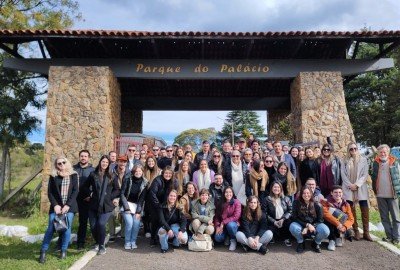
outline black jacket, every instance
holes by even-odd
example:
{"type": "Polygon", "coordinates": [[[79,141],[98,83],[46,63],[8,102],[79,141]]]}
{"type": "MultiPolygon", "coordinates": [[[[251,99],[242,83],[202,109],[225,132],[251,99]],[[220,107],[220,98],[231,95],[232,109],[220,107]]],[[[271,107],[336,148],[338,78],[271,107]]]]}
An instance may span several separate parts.
{"type": "Polygon", "coordinates": [[[161,174],[153,180],[149,189],[147,197],[148,196],[150,196],[150,200],[154,208],[157,209],[161,208],[161,205],[166,202],[169,191],[173,189],[177,189],[178,187],[178,182],[176,179],[172,179],[168,181],[164,180],[164,179],[161,174]]]}
{"type": "MultiPolygon", "coordinates": [[[[277,219],[276,218],[276,208],[271,197],[267,196],[262,202],[262,208],[263,212],[267,214],[267,220],[269,224],[273,224],[277,219]]],[[[291,201],[289,197],[285,196],[286,197],[281,198],[281,204],[284,213],[282,217],[286,220],[290,219],[291,218],[292,210],[292,205],[291,201]]]]}
{"type": "Polygon", "coordinates": [[[242,215],[240,225],[240,230],[244,233],[247,238],[250,237],[255,237],[257,236],[262,237],[262,236],[267,230],[267,221],[265,213],[262,213],[261,219],[258,221],[254,219],[251,221],[246,218],[245,214],[242,215]]]}
{"type": "Polygon", "coordinates": [[[273,181],[271,183],[275,182],[279,182],[282,185],[285,196],[286,195],[288,194],[287,185],[287,175],[282,175],[277,171],[273,176],[271,180],[273,181]]]}
{"type": "Polygon", "coordinates": [[[319,175],[318,177],[319,171],[319,167],[317,161],[314,159],[305,158],[300,164],[299,169],[299,174],[302,186],[304,186],[308,178],[314,178],[317,182],[319,179],[319,175]]]}
{"type": "Polygon", "coordinates": [[[170,225],[175,224],[179,224],[180,228],[179,231],[183,232],[187,231],[186,230],[187,221],[185,216],[180,208],[176,207],[170,210],[168,208],[166,204],[163,204],[158,210],[159,217],[160,223],[165,230],[168,231],[171,229],[170,225]]]}
{"type": "Polygon", "coordinates": [[[162,170],[167,166],[171,166],[172,164],[172,158],[164,157],[160,159],[159,159],[157,163],[158,167],[162,170]]]}
{"type": "MultiPolygon", "coordinates": [[[[226,183],[230,186],[232,186],[232,166],[230,161],[229,163],[225,163],[225,165],[223,169],[223,178],[226,183]]],[[[246,175],[248,168],[246,164],[242,161],[242,165],[243,179],[243,183],[245,183],[246,179],[246,175]]]]}
{"type": "MultiPolygon", "coordinates": [[[[65,205],[62,202],[61,194],[61,190],[62,176],[50,176],[48,184],[48,197],[51,205],[50,206],[49,213],[54,213],[54,207],[58,204],[61,208],[65,205]]],[[[70,183],[68,191],[68,198],[65,204],[70,207],[69,212],[75,213],[79,211],[78,210],[76,199],[78,194],[78,175],[74,173],[74,174],[70,175],[70,183]]]]}
{"type": "Polygon", "coordinates": [[[309,223],[315,226],[316,225],[320,223],[323,223],[323,212],[322,208],[320,204],[315,202],[312,202],[314,206],[315,210],[315,216],[311,215],[310,208],[310,206],[307,207],[306,205],[301,203],[299,200],[295,200],[293,204],[292,217],[292,221],[295,222],[299,223],[303,228],[306,227],[306,224],[309,223]]]}
{"type": "Polygon", "coordinates": [[[202,152],[204,151],[201,151],[196,154],[193,162],[195,165],[195,170],[197,170],[199,169],[200,161],[204,159],[207,160],[207,164],[211,159],[212,161],[212,155],[213,155],[211,151],[210,151],[206,154],[202,152]]]}
{"type": "Polygon", "coordinates": [[[79,190],[78,199],[82,200],[83,199],[85,198],[82,191],[82,188],[85,184],[89,176],[95,169],[92,165],[93,164],[87,164],[89,165],[83,168],[80,165],[80,163],[78,163],[74,165],[73,168],[78,174],[79,179],[79,190]]]}
{"type": "Polygon", "coordinates": [[[134,194],[135,199],[133,200],[129,200],[130,202],[135,203],[137,204],[136,213],[137,214],[141,214],[148,189],[147,186],[148,186],[148,182],[145,178],[137,179],[132,175],[126,175],[123,180],[121,190],[120,201],[120,205],[123,206],[125,210],[129,209],[128,201],[129,197],[130,192],[131,194],[132,181],[140,181],[140,190],[138,194],[134,194]]]}
{"type": "Polygon", "coordinates": [[[221,197],[220,197],[216,188],[215,187],[215,183],[211,183],[209,187],[209,191],[211,196],[214,203],[214,205],[219,205],[219,201],[223,198],[224,191],[227,186],[228,188],[228,184],[224,181],[223,181],[221,189],[221,197]]]}
{"type": "Polygon", "coordinates": [[[98,172],[92,172],[89,176],[84,186],[83,185],[83,190],[85,197],[90,197],[89,208],[90,209],[100,214],[105,213],[112,212],[115,208],[113,201],[114,199],[120,196],[120,190],[119,185],[117,179],[111,180],[105,175],[101,184],[100,183],[100,178],[98,172]]]}

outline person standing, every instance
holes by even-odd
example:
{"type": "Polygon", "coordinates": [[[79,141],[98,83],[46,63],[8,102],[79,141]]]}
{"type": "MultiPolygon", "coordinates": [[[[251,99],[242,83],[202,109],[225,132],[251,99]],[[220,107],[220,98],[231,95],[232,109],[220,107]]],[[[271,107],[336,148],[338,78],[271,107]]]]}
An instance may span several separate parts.
{"type": "MultiPolygon", "coordinates": [[[[131,171],[135,165],[140,164],[140,160],[135,158],[135,154],[137,151],[136,147],[133,145],[128,145],[127,151],[128,161],[127,167],[128,165],[128,170],[131,171]]],[[[139,155],[140,157],[140,154],[139,155]]]]}
{"type": "Polygon", "coordinates": [[[329,195],[331,190],[334,185],[342,185],[341,172],[341,161],[337,156],[333,154],[333,147],[329,144],[324,144],[322,148],[322,154],[317,160],[319,170],[318,171],[319,179],[320,180],[316,179],[319,187],[320,187],[322,193],[325,197],[329,195]]]}
{"type": "Polygon", "coordinates": [[[283,151],[281,142],[277,141],[275,141],[273,145],[274,149],[274,153],[272,154],[271,155],[273,159],[275,169],[277,169],[279,164],[279,163],[284,162],[288,165],[291,173],[295,178],[297,175],[296,166],[294,161],[291,155],[287,154],[283,151]]]}
{"type": "MultiPolygon", "coordinates": [[[[164,168],[168,166],[172,166],[173,154],[173,147],[171,146],[167,146],[166,149],[166,156],[159,159],[157,163],[158,167],[162,170],[164,170],[164,168]]],[[[158,211],[157,214],[158,216],[158,211]]]]}
{"type": "Polygon", "coordinates": [[[247,170],[247,166],[241,161],[240,156],[241,158],[239,150],[234,150],[231,157],[231,161],[225,165],[223,172],[224,173],[223,178],[227,183],[228,185],[232,187],[237,198],[241,201],[242,205],[246,205],[245,183],[247,170]]]}
{"type": "Polygon", "coordinates": [[[90,152],[87,150],[81,150],[79,153],[79,162],[72,167],[78,173],[79,181],[79,191],[77,199],[78,208],[79,216],[79,225],[77,235],[77,249],[81,251],[84,247],[86,239],[88,219],[89,219],[89,201],[85,197],[83,193],[82,188],[85,184],[90,174],[94,171],[94,167],[89,162],[90,156],[90,152]]]}
{"type": "Polygon", "coordinates": [[[43,264],[46,260],[46,253],[48,249],[55,230],[53,223],[56,215],[66,214],[68,227],[66,231],[60,234],[61,239],[61,251],[60,258],[65,260],[68,246],[70,241],[71,231],[74,215],[77,212],[78,208],[76,200],[78,193],[78,175],[73,169],[70,162],[64,157],[57,157],[54,162],[52,172],[48,184],[48,197],[50,202],[48,226],[43,240],[40,253],[39,262],[43,264]]]}
{"type": "Polygon", "coordinates": [[[398,197],[400,196],[400,165],[398,160],[394,156],[390,155],[390,147],[385,144],[378,146],[378,154],[373,163],[372,176],[371,174],[373,189],[377,198],[378,207],[382,223],[385,229],[386,237],[381,240],[389,242],[391,241],[394,244],[399,244],[400,236],[400,218],[399,201],[398,197]]]}
{"type": "Polygon", "coordinates": [[[194,160],[194,162],[196,170],[200,167],[200,161],[202,160],[206,160],[208,164],[208,162],[212,159],[212,153],[210,150],[210,143],[206,140],[202,142],[202,151],[198,152],[195,157],[194,160]]]}
{"type": "Polygon", "coordinates": [[[89,201],[89,220],[92,233],[95,243],[94,249],[96,250],[98,255],[102,255],[106,253],[105,245],[106,225],[116,205],[112,201],[120,195],[120,190],[117,179],[113,180],[109,171],[109,166],[110,162],[107,155],[104,155],[100,158],[99,163],[93,172],[89,176],[83,188],[83,191],[85,195],[85,200],[89,201]]]}
{"type": "Polygon", "coordinates": [[[355,204],[358,202],[360,207],[363,226],[363,238],[368,241],[373,241],[369,234],[369,210],[368,201],[369,197],[367,184],[368,172],[368,162],[366,158],[359,154],[358,148],[355,143],[350,143],[347,148],[347,155],[343,162],[341,169],[343,196],[351,206],[351,210],[354,217],[353,229],[355,234],[354,239],[359,241],[360,237],[358,226],[355,204]]]}

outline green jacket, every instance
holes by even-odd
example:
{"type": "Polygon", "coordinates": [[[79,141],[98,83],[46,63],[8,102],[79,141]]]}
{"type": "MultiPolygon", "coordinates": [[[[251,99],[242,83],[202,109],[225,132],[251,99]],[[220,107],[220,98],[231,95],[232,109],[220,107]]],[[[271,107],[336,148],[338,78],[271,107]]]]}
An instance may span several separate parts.
{"type": "MultiPolygon", "coordinates": [[[[400,197],[400,165],[398,160],[393,156],[389,156],[388,160],[389,164],[389,168],[392,184],[393,189],[395,194],[399,197],[400,197]]],[[[372,186],[375,193],[376,195],[377,193],[377,187],[379,183],[379,179],[378,175],[379,167],[381,161],[378,156],[373,163],[372,176],[371,174],[372,182],[372,186]]]]}
{"type": "Polygon", "coordinates": [[[215,213],[215,208],[214,203],[210,200],[207,201],[205,210],[206,214],[205,215],[201,215],[200,212],[200,207],[201,203],[200,202],[200,198],[198,198],[198,199],[192,202],[192,209],[191,211],[192,219],[199,219],[199,221],[203,223],[207,223],[211,220],[213,220],[215,213]]]}

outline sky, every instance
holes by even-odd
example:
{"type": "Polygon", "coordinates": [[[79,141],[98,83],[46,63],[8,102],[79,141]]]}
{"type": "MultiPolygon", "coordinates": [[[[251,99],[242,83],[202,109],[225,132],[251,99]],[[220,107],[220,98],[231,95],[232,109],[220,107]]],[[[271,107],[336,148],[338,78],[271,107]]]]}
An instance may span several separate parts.
{"type": "MultiPolygon", "coordinates": [[[[141,31],[220,31],[224,32],[295,31],[357,31],[366,27],[372,30],[400,30],[400,0],[304,0],[300,1],[290,0],[167,0],[86,0],[79,2],[83,19],[74,25],[74,29],[134,30],[141,31]]],[[[209,112],[181,111],[158,112],[145,110],[143,128],[146,134],[165,133],[167,143],[171,143],[172,138],[184,130],[192,128],[204,128],[213,127],[217,130],[221,130],[224,120],[228,111],[209,112]],[[165,121],[165,119],[179,119],[179,121],[165,121]]],[[[41,129],[30,136],[30,140],[44,142],[44,121],[46,110],[35,113],[44,120],[41,129]]],[[[265,128],[266,124],[266,111],[259,111],[260,122],[265,128]]]]}

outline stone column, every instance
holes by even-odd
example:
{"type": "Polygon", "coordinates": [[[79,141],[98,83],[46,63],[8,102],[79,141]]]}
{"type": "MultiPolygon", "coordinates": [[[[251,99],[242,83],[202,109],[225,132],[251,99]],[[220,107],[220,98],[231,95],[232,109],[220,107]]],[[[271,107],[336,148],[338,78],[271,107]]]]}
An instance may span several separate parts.
{"type": "Polygon", "coordinates": [[[275,140],[291,140],[290,136],[280,129],[279,124],[282,120],[289,119],[291,114],[290,115],[291,112],[287,110],[268,110],[267,113],[268,136],[268,138],[275,140]]]}
{"type": "Polygon", "coordinates": [[[314,141],[319,141],[321,144],[326,143],[326,137],[331,136],[336,153],[343,155],[346,151],[346,147],[348,143],[355,140],[352,128],[347,111],[344,94],[341,72],[301,72],[295,79],[291,86],[291,107],[293,116],[292,121],[292,125],[295,135],[295,141],[303,143],[314,141]]]}
{"type": "Polygon", "coordinates": [[[143,111],[141,110],[137,110],[127,107],[122,107],[121,112],[121,133],[142,133],[143,131],[143,111]]]}
{"type": "Polygon", "coordinates": [[[71,67],[51,66],[49,72],[49,82],[47,104],[46,133],[43,177],[41,199],[41,212],[47,211],[49,206],[47,194],[47,187],[53,161],[59,155],[65,155],[73,164],[78,162],[78,152],[83,149],[89,150],[92,155],[91,162],[96,166],[100,156],[107,153],[114,148],[114,138],[120,134],[121,101],[120,96],[120,88],[116,78],[109,67],[71,67]]]}

